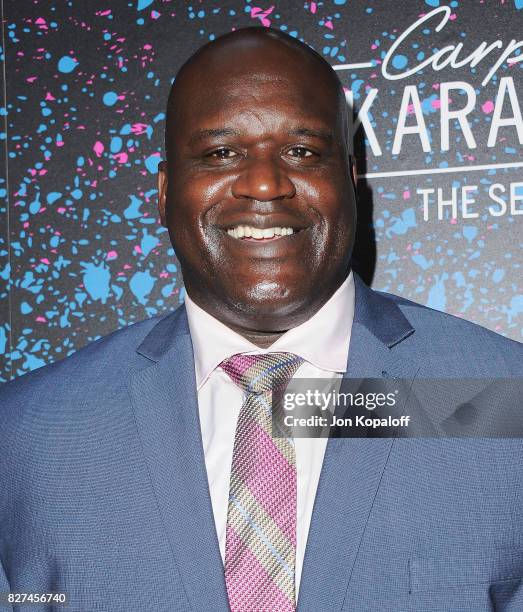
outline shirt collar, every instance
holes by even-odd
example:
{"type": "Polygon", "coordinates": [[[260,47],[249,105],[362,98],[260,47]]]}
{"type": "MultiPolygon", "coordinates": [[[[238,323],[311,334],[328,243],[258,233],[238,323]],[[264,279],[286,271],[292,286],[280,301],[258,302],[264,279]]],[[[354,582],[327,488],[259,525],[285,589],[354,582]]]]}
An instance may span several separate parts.
{"type": "Polygon", "coordinates": [[[264,349],[257,346],[219,321],[193,302],[186,292],[185,297],[185,304],[193,347],[197,388],[199,390],[216,367],[225,359],[237,353],[264,354],[270,352],[282,351],[294,353],[313,365],[323,370],[334,372],[346,372],[348,353],[352,324],[354,316],[355,292],[352,270],[347,278],[326,303],[310,318],[300,325],[284,333],[269,347],[264,349]]]}

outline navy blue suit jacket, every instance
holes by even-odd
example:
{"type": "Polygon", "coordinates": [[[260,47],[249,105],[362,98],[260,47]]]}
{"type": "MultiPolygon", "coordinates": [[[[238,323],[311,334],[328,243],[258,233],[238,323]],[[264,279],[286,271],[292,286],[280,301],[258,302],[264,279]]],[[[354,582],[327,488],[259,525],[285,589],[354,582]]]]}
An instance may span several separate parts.
{"type": "MultiPolygon", "coordinates": [[[[226,611],[228,607],[222,566],[212,514],[199,425],[191,339],[183,306],[172,313],[136,324],[93,343],[68,358],[4,385],[0,392],[0,591],[42,592],[65,591],[70,597],[69,611],[226,611]]],[[[523,522],[522,441],[514,439],[330,439],[327,448],[306,549],[298,606],[300,611],[469,612],[523,610],[523,522]]],[[[356,308],[346,375],[353,377],[520,377],[523,372],[523,346],[465,321],[369,289],[356,277],[356,308]]]]}

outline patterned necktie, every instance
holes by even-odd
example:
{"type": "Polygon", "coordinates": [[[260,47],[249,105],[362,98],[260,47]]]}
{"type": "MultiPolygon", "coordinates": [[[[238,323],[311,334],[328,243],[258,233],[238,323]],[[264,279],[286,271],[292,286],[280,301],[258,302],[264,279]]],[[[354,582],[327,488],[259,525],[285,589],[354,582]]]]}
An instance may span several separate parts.
{"type": "Polygon", "coordinates": [[[230,482],[226,533],[225,576],[231,612],[289,612],[295,610],[296,497],[296,470],[294,441],[288,437],[272,438],[272,391],[283,391],[303,360],[290,353],[273,353],[262,355],[235,355],[221,363],[221,367],[246,394],[236,428],[230,482]]]}

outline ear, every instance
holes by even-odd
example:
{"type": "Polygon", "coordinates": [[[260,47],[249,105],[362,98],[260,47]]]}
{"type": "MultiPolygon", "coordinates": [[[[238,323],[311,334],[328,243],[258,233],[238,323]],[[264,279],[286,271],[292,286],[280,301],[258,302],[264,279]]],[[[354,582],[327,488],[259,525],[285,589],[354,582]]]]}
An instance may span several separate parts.
{"type": "Polygon", "coordinates": [[[354,187],[356,188],[358,180],[357,175],[357,169],[356,160],[354,156],[350,155],[349,161],[350,165],[350,170],[353,181],[354,187]]]}
{"type": "Polygon", "coordinates": [[[167,187],[168,183],[167,168],[165,161],[161,161],[158,166],[158,209],[162,226],[167,227],[166,222],[166,209],[167,187]]]}

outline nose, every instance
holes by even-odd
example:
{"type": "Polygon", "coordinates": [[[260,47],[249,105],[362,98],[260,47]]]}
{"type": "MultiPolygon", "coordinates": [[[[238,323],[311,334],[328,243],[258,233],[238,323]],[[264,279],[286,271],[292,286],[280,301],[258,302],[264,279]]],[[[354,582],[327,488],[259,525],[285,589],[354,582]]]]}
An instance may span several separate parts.
{"type": "Polygon", "coordinates": [[[283,168],[278,164],[278,160],[273,159],[274,158],[266,156],[248,159],[242,169],[232,186],[232,193],[235,198],[246,198],[259,201],[269,201],[287,198],[291,198],[295,195],[296,191],[294,184],[283,168]]]}

